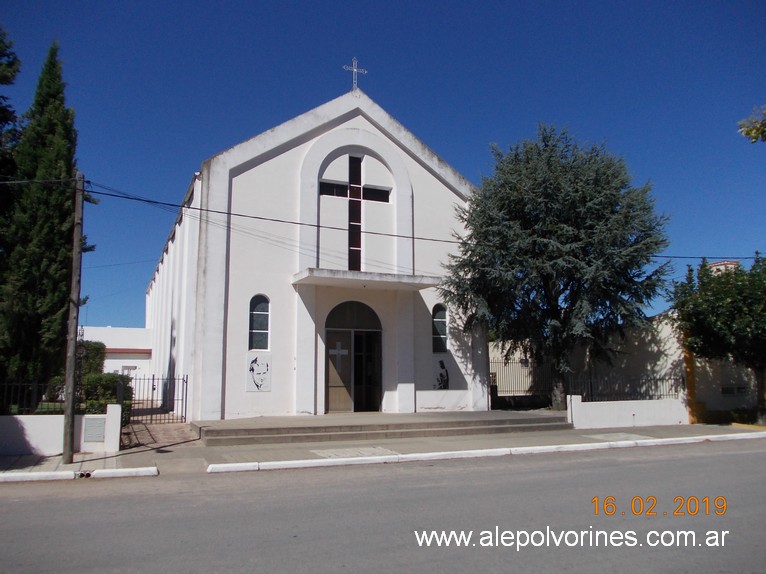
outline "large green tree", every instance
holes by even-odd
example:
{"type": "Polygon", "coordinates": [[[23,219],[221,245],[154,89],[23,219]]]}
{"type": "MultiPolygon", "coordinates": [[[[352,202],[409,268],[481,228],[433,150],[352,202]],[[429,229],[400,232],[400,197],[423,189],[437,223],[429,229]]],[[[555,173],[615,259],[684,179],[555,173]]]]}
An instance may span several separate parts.
{"type": "Polygon", "coordinates": [[[762,419],[766,413],[766,391],[763,384],[766,373],[766,261],[758,253],[749,271],[741,266],[721,272],[714,272],[704,260],[695,273],[690,266],[685,281],[675,284],[672,299],[678,327],[684,338],[685,346],[693,353],[702,358],[731,360],[752,370],[757,380],[758,408],[762,419]]]}
{"type": "Polygon", "coordinates": [[[566,133],[543,125],[536,141],[526,141],[512,147],[506,155],[495,147],[495,171],[469,199],[467,206],[457,212],[465,227],[457,253],[447,265],[448,273],[442,288],[445,298],[458,309],[467,329],[478,323],[486,325],[506,350],[507,356],[519,350],[538,362],[551,361],[560,378],[554,398],[561,398],[565,377],[570,371],[569,355],[577,345],[587,345],[594,351],[603,351],[607,335],[625,326],[641,324],[646,320],[643,308],[661,290],[667,270],[665,263],[651,270],[653,256],[667,244],[664,228],[666,218],[655,213],[649,187],[632,188],[625,162],[607,153],[602,146],[582,147],[566,133]]]}
{"type": "MultiPolygon", "coordinates": [[[[15,178],[16,172],[15,162],[13,158],[13,148],[18,136],[16,114],[6,95],[0,95],[0,284],[2,284],[5,266],[5,257],[7,250],[7,237],[5,231],[8,227],[11,210],[17,190],[11,185],[3,185],[7,181],[15,178]]],[[[12,85],[20,68],[20,61],[12,49],[12,42],[7,39],[6,32],[0,27],[0,86],[12,85]]]]}
{"type": "MultiPolygon", "coordinates": [[[[12,157],[12,147],[17,135],[16,126],[16,114],[6,95],[0,95],[0,175],[4,180],[15,175],[15,164],[12,157]]],[[[13,44],[7,37],[6,31],[0,28],[0,85],[4,86],[13,84],[20,69],[20,61],[12,48],[13,44]]],[[[0,201],[3,201],[1,196],[0,201]]]]}
{"type": "Polygon", "coordinates": [[[760,111],[756,111],[748,118],[739,122],[739,132],[753,143],[760,141],[766,142],[766,106],[763,106],[760,111]]]}
{"type": "Polygon", "coordinates": [[[32,107],[23,118],[21,137],[14,150],[18,179],[32,182],[19,186],[6,232],[8,243],[6,271],[0,290],[0,355],[8,380],[46,383],[50,376],[62,372],[65,358],[72,243],[76,136],[73,111],[66,106],[61,63],[58,56],[58,46],[54,43],[49,52],[40,75],[32,107]]]}

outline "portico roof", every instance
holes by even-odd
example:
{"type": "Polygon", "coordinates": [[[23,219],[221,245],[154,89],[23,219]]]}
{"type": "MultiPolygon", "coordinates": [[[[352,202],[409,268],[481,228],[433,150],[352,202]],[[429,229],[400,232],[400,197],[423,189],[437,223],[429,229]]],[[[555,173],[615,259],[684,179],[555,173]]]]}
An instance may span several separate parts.
{"type": "Polygon", "coordinates": [[[292,277],[292,285],[311,285],[344,288],[410,291],[419,291],[424,289],[436,287],[441,284],[442,278],[435,276],[399,274],[311,268],[307,268],[292,277]]]}

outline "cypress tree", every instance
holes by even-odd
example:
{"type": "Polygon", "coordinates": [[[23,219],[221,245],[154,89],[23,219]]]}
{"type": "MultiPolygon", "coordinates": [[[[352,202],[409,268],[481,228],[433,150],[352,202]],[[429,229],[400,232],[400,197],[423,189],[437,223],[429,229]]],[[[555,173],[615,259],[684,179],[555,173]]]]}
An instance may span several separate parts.
{"type": "Polygon", "coordinates": [[[54,43],[50,49],[39,79],[33,104],[24,117],[21,137],[14,150],[18,179],[32,182],[19,187],[7,230],[9,240],[6,271],[0,297],[0,353],[3,357],[8,380],[44,383],[53,375],[61,372],[65,361],[69,287],[71,275],[71,249],[73,221],[76,134],[73,110],[66,107],[61,63],[58,57],[58,46],[54,43]]]}
{"type": "MultiPolygon", "coordinates": [[[[5,256],[8,244],[5,232],[8,227],[11,211],[16,195],[15,186],[2,184],[16,177],[16,168],[12,151],[18,135],[16,114],[6,95],[0,95],[0,284],[4,283],[5,256]]],[[[5,31],[0,27],[0,86],[12,85],[20,68],[20,61],[12,49],[12,42],[8,40],[5,31]]]]}
{"type": "MultiPolygon", "coordinates": [[[[15,176],[15,165],[11,151],[17,135],[16,126],[17,117],[6,95],[0,95],[0,176],[5,179],[15,176]]],[[[0,85],[9,85],[13,84],[20,68],[20,61],[12,49],[13,43],[7,39],[6,32],[0,27],[0,85]]],[[[4,189],[0,201],[4,205],[7,194],[4,189]]]]}

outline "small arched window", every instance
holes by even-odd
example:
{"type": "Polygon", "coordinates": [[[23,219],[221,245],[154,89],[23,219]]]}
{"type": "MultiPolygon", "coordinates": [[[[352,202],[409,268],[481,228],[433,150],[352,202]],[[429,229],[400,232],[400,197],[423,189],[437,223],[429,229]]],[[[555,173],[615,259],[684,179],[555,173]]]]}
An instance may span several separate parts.
{"type": "Polygon", "coordinates": [[[433,352],[447,352],[447,344],[448,340],[447,333],[447,312],[444,305],[438,304],[434,306],[432,313],[432,348],[433,352]]]}
{"type": "Polygon", "coordinates": [[[269,299],[263,295],[255,295],[250,302],[249,327],[249,350],[269,350],[269,327],[270,323],[269,314],[269,299]]]}

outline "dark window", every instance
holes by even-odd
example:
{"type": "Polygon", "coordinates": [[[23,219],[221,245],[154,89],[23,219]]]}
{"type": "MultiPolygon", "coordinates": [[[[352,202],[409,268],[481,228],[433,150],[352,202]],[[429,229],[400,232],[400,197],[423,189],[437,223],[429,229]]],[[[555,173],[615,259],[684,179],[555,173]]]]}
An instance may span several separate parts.
{"type": "Polygon", "coordinates": [[[447,352],[447,314],[446,309],[443,305],[439,304],[433,308],[432,317],[432,348],[433,352],[447,352]]]}
{"type": "Polygon", "coordinates": [[[344,184],[333,183],[327,182],[320,182],[319,187],[319,191],[320,195],[342,197],[348,197],[348,186],[344,184]]]}
{"type": "Polygon", "coordinates": [[[350,156],[349,161],[349,181],[350,185],[361,186],[361,172],[362,158],[350,156]]]}
{"type": "Polygon", "coordinates": [[[249,350],[269,350],[269,299],[263,295],[256,295],[251,300],[250,304],[249,327],[249,350]]]}
{"type": "Polygon", "coordinates": [[[349,201],[349,223],[361,223],[361,211],[362,207],[361,201],[349,201]]]}
{"type": "Polygon", "coordinates": [[[349,251],[349,270],[356,271],[361,271],[361,250],[350,248],[349,251]]]}
{"type": "Polygon", "coordinates": [[[388,203],[390,195],[390,190],[386,189],[376,188],[368,186],[364,186],[363,191],[363,199],[371,201],[388,203]]]}
{"type": "Polygon", "coordinates": [[[361,229],[361,225],[355,224],[350,224],[349,229],[349,249],[361,249],[361,235],[362,237],[361,229]]]}

